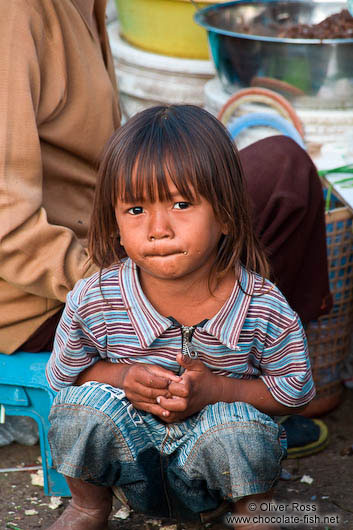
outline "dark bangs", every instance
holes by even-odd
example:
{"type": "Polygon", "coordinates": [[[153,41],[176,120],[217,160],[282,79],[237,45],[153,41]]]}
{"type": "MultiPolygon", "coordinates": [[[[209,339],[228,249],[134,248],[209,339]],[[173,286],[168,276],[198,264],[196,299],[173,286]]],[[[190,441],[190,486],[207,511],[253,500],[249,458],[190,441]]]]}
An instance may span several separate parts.
{"type": "MultiPolygon", "coordinates": [[[[151,201],[171,199],[168,184],[169,178],[184,198],[191,201],[199,195],[204,196],[212,205],[216,196],[220,191],[221,183],[217,177],[219,171],[226,172],[224,165],[226,159],[219,143],[214,145],[215,138],[209,125],[199,123],[200,112],[204,112],[204,118],[209,119],[210,115],[198,107],[180,105],[171,107],[156,107],[145,111],[135,117],[139,124],[139,128],[135,129],[133,117],[129,124],[129,141],[124,143],[122,149],[119,153],[118,164],[115,168],[116,180],[116,199],[126,202],[137,202],[145,198],[151,201]]],[[[217,127],[221,126],[217,120],[211,119],[216,121],[217,127]]]]}

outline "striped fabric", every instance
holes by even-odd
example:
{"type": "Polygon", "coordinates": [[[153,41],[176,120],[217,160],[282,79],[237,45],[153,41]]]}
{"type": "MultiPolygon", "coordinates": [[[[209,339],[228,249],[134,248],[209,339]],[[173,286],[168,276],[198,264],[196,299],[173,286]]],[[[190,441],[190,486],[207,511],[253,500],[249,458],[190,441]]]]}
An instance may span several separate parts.
{"type": "Polygon", "coordinates": [[[225,499],[236,499],[270,490],[279,477],[281,467],[280,463],[286,452],[285,430],[268,416],[249,404],[240,402],[229,403],[219,402],[205,407],[197,413],[180,422],[167,424],[154,415],[134,408],[123,392],[106,384],[94,382],[88,382],[80,386],[71,386],[61,390],[57,395],[51,410],[49,438],[54,464],[59,472],[70,477],[121,488],[131,508],[136,512],[164,517],[172,517],[184,521],[197,518],[197,513],[214,509],[225,499]]]}
{"type": "MultiPolygon", "coordinates": [[[[175,372],[180,369],[175,357],[182,347],[181,329],[171,320],[159,314],[144,295],[140,285],[136,265],[128,258],[121,264],[103,271],[100,286],[98,273],[78,282],[68,296],[65,310],[57,330],[53,353],[47,367],[47,376],[50,386],[56,390],[72,385],[80,372],[102,358],[128,364],[139,362],[160,365],[175,372]]],[[[309,402],[315,394],[304,332],[297,314],[291,309],[281,293],[273,284],[242,268],[239,280],[235,284],[229,299],[215,316],[195,329],[192,339],[192,345],[200,360],[216,373],[237,378],[248,378],[261,377],[274,398],[282,404],[291,407],[301,406],[309,402]]]]}

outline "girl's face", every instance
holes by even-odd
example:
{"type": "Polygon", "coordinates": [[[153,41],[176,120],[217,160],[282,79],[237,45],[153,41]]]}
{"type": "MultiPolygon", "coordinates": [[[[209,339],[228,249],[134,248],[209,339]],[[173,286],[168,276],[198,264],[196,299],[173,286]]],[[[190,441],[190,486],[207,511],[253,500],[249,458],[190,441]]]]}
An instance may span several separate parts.
{"type": "Polygon", "coordinates": [[[217,246],[221,236],[226,231],[216,219],[211,204],[201,196],[190,203],[182,196],[170,179],[168,183],[171,199],[161,201],[157,198],[155,202],[146,199],[135,203],[129,203],[118,200],[115,210],[116,218],[120,233],[120,241],[127,254],[139,266],[141,279],[148,281],[148,277],[163,280],[182,280],[203,279],[208,280],[210,271],[216,260],[217,246]]]}

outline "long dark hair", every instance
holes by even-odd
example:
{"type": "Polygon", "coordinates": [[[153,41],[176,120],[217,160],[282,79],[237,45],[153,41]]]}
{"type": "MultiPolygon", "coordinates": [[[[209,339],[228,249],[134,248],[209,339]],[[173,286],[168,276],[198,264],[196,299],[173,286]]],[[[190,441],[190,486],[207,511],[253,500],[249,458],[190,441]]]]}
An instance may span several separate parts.
{"type": "Polygon", "coordinates": [[[269,277],[269,266],[265,255],[255,235],[252,223],[243,171],[237,149],[226,129],[218,120],[205,110],[193,105],[169,105],[149,108],[135,115],[112,135],[105,148],[99,169],[89,236],[89,253],[94,263],[102,269],[118,262],[126,256],[124,248],[119,243],[119,229],[115,216],[115,207],[119,199],[129,202],[140,201],[146,193],[150,201],[170,199],[167,179],[168,175],[185,200],[193,200],[195,193],[202,196],[212,205],[217,220],[226,225],[228,234],[221,236],[214,271],[219,277],[240,262],[249,270],[257,271],[263,277],[269,277]]]}

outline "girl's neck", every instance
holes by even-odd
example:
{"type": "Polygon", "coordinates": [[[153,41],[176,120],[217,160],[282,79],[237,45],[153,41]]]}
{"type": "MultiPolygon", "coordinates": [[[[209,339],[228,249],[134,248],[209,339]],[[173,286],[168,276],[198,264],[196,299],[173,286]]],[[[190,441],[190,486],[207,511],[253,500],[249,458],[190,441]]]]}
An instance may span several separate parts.
{"type": "Polygon", "coordinates": [[[229,297],[233,289],[235,280],[235,275],[234,271],[230,271],[217,281],[211,282],[205,280],[188,282],[183,279],[182,283],[177,280],[162,281],[148,276],[148,282],[140,272],[140,282],[144,293],[156,310],[162,315],[167,317],[172,316],[179,322],[184,325],[192,325],[203,320],[212,318],[221,308],[229,297]]]}

